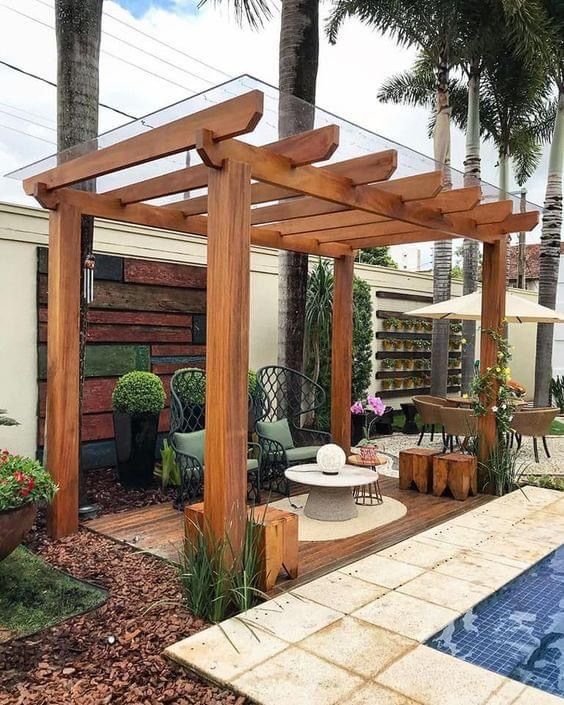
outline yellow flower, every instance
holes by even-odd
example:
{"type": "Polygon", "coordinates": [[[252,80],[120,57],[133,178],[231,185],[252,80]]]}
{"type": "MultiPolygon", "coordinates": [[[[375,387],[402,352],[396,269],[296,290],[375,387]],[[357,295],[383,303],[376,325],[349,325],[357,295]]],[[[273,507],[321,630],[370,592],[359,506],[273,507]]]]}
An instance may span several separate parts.
{"type": "Polygon", "coordinates": [[[463,399],[467,399],[468,398],[468,394],[464,393],[462,396],[463,399]]]}
{"type": "Polygon", "coordinates": [[[461,339],[461,344],[466,344],[467,342],[468,341],[464,338],[461,339]]]}
{"type": "Polygon", "coordinates": [[[504,371],[508,376],[510,373],[510,368],[508,367],[506,367],[504,371]]]}
{"type": "Polygon", "coordinates": [[[499,373],[501,372],[501,369],[498,367],[496,367],[496,372],[499,373]]]}

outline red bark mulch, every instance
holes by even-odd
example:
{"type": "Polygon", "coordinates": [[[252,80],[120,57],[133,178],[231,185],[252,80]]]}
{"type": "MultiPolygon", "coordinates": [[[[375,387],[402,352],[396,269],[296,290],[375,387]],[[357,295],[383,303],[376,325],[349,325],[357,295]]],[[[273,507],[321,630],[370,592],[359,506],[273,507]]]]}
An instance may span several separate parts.
{"type": "Polygon", "coordinates": [[[0,644],[0,705],[157,705],[244,705],[245,699],[225,690],[208,685],[163,658],[161,654],[165,647],[204,628],[205,624],[184,609],[176,569],[171,565],[83,529],[76,535],[57,541],[50,541],[39,532],[29,542],[43,558],[75,576],[100,585],[109,591],[108,601],[99,608],[32,636],[0,644]]]}
{"type": "Polygon", "coordinates": [[[120,484],[115,470],[110,468],[88,471],[86,476],[87,480],[87,492],[89,500],[98,505],[102,514],[113,513],[174,500],[175,494],[174,488],[162,490],[156,480],[150,488],[144,489],[127,489],[120,484]]]}

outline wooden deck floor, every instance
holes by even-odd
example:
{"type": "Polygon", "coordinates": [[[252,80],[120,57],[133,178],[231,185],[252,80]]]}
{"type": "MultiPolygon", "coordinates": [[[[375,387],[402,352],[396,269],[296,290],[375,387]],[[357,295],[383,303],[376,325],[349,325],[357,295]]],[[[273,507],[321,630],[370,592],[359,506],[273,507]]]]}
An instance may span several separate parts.
{"type": "MultiPolygon", "coordinates": [[[[287,589],[329,572],[371,553],[385,548],[489,501],[491,497],[483,495],[459,502],[447,497],[436,497],[420,494],[416,491],[399,491],[397,478],[381,477],[382,493],[400,501],[407,507],[407,513],[400,519],[378,528],[346,539],[318,542],[299,542],[299,577],[295,580],[280,578],[276,589],[287,589]]],[[[103,516],[84,524],[87,528],[113,539],[176,562],[183,537],[183,515],[167,503],[103,516]]]]}

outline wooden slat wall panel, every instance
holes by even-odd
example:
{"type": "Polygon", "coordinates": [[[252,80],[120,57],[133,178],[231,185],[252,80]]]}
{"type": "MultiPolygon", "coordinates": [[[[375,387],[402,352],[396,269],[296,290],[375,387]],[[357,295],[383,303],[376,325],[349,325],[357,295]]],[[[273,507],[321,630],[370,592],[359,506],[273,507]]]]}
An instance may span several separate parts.
{"type": "MultiPolygon", "coordinates": [[[[149,370],[159,374],[166,390],[166,404],[160,418],[159,431],[162,438],[168,432],[170,417],[170,381],[174,370],[184,367],[205,367],[206,345],[199,332],[193,344],[193,325],[205,326],[206,294],[206,268],[96,255],[94,299],[90,307],[82,424],[82,456],[85,467],[105,467],[115,462],[111,397],[118,376],[133,370],[149,370]]],[[[43,443],[46,397],[46,354],[47,316],[47,250],[41,247],[38,251],[38,352],[39,406],[38,433],[39,455],[43,443]]]]}
{"type": "MultiPolygon", "coordinates": [[[[133,311],[182,312],[205,313],[206,294],[205,290],[155,286],[109,281],[98,281],[95,286],[95,308],[110,309],[117,309],[133,311]]],[[[47,304],[47,276],[40,274],[38,283],[39,301],[42,305],[47,304]]]]}
{"type": "Polygon", "coordinates": [[[172,263],[152,262],[134,259],[124,259],[124,281],[145,284],[153,284],[163,286],[181,287],[206,289],[207,268],[172,263]]]}

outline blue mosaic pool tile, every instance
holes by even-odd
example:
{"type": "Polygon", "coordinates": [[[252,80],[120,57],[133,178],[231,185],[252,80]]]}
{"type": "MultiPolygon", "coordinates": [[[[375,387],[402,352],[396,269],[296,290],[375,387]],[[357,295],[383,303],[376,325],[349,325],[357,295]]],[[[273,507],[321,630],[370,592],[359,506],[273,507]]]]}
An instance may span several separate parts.
{"type": "Polygon", "coordinates": [[[564,696],[564,545],[556,550],[495,593],[458,618],[428,640],[429,646],[490,670],[553,694],[564,696]]]}

